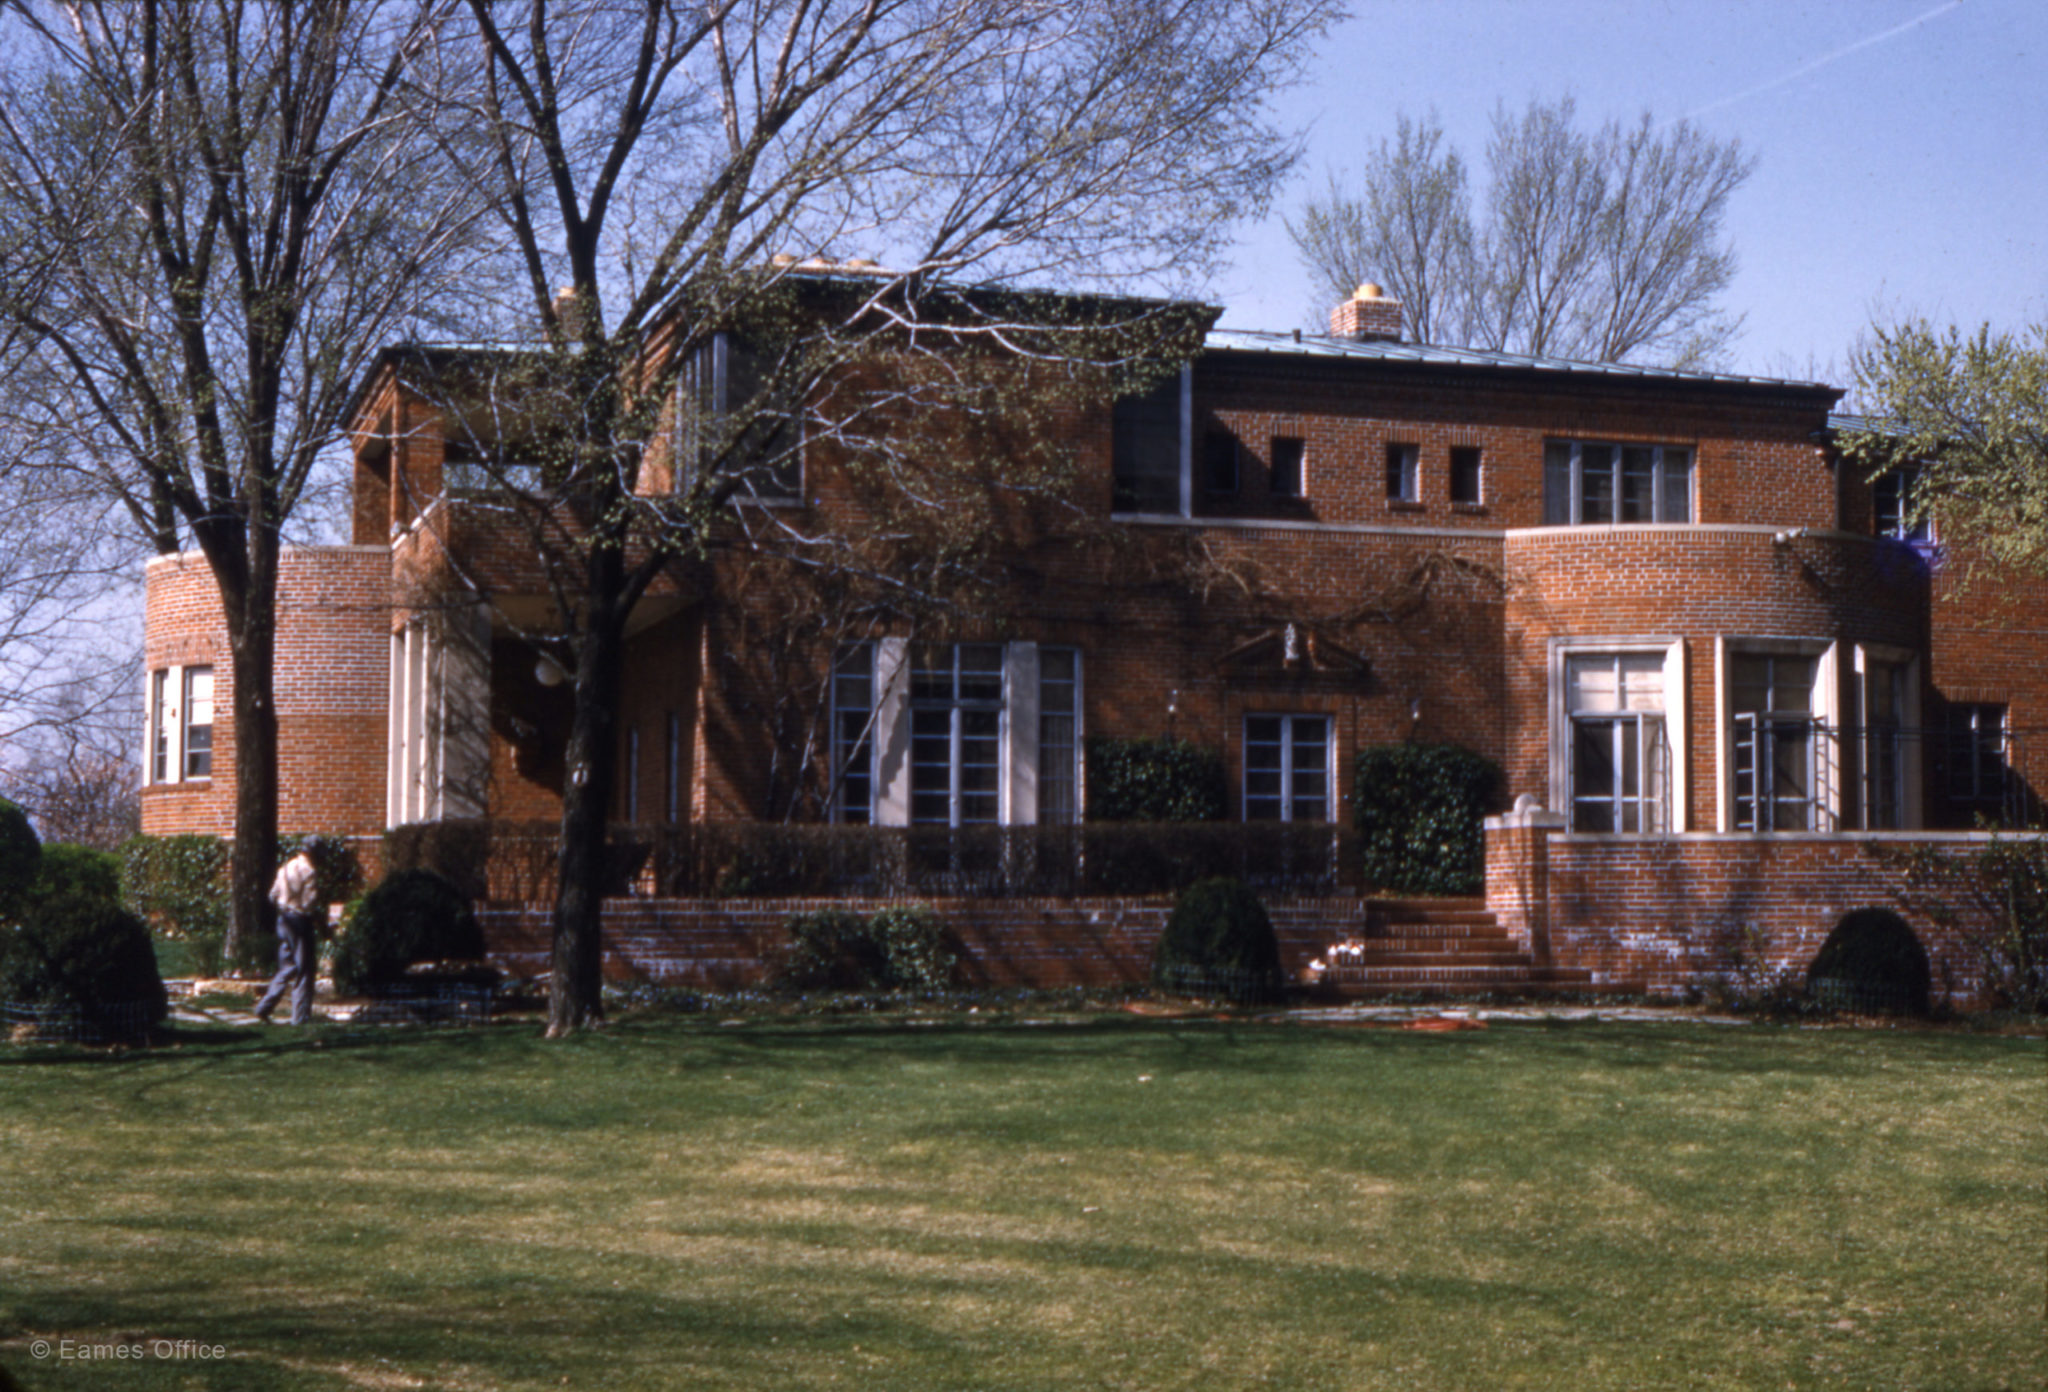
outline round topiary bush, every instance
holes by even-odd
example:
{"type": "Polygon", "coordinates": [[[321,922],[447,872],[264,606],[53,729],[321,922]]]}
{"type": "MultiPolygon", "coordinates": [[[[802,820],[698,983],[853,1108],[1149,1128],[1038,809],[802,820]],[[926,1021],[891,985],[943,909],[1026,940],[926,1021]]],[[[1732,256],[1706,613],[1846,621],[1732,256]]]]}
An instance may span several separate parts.
{"type": "Polygon", "coordinates": [[[2,930],[8,942],[0,956],[0,999],[53,1011],[60,1017],[75,1015],[81,1033],[88,1038],[131,1038],[162,1022],[169,1008],[148,930],[139,919],[114,902],[74,893],[56,895],[32,906],[19,927],[2,930]]]}
{"type": "Polygon", "coordinates": [[[1889,909],[1867,908],[1848,913],[1826,941],[1808,971],[1808,990],[1817,1003],[1833,1008],[1878,1013],[1925,1014],[1929,1011],[1931,972],[1926,952],[1906,922],[1889,909]]]}
{"type": "Polygon", "coordinates": [[[878,911],[867,924],[870,935],[881,945],[887,965],[887,985],[893,989],[915,991],[945,991],[955,984],[957,958],[946,942],[943,922],[933,910],[920,903],[893,904],[878,911]]]}
{"type": "Polygon", "coordinates": [[[82,846],[58,843],[43,847],[41,862],[35,883],[34,897],[41,899],[73,894],[115,903],[121,901],[120,858],[113,853],[82,846]]]}
{"type": "Polygon", "coordinates": [[[15,922],[31,898],[40,864],[42,852],[39,840],[24,811],[11,801],[0,799],[0,923],[15,922]]]}
{"type": "Polygon", "coordinates": [[[1269,917],[1256,893],[1240,879],[1214,878],[1195,883],[1182,892],[1155,949],[1151,981],[1160,989],[1179,994],[1220,996],[1247,1004],[1277,1001],[1282,994],[1283,982],[1277,939],[1269,917]]]}
{"type": "Polygon", "coordinates": [[[416,963],[449,961],[474,962],[486,955],[482,933],[469,900],[450,881],[432,871],[415,869],[393,872],[352,907],[335,956],[334,976],[337,992],[346,995],[372,994],[405,981],[408,967],[416,963]]]}

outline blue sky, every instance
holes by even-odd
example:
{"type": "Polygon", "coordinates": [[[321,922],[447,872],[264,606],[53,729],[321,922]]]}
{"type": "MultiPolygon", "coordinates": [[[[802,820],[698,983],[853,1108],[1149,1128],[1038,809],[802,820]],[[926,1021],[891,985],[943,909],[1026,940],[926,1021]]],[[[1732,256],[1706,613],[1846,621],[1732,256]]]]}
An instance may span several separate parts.
{"type": "Polygon", "coordinates": [[[1282,217],[1392,130],[1396,112],[1437,110],[1450,138],[1474,165],[1481,164],[1492,109],[1574,93],[1584,125],[1649,110],[1660,120],[1689,115],[1715,136],[1739,138],[1761,163],[1731,204],[1727,227],[1742,265],[1724,305],[1747,318],[1732,355],[1734,368],[1791,377],[1839,371],[1854,336],[1878,311],[2008,327],[2048,314],[2048,0],[1353,0],[1354,17],[1330,39],[1307,87],[1286,96],[1283,118],[1309,131],[1302,169],[1268,220],[1245,229],[1236,266],[1209,289],[1231,327],[1289,328],[1320,323],[1324,312],[1282,227],[1282,217]]]}

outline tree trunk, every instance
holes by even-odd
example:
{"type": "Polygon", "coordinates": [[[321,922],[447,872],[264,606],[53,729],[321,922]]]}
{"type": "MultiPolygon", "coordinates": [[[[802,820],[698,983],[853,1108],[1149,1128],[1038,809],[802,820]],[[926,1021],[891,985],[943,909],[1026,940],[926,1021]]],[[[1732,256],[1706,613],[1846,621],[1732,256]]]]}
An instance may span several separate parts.
{"type": "Polygon", "coordinates": [[[223,605],[229,612],[229,635],[233,689],[235,792],[233,853],[230,859],[230,917],[223,960],[231,972],[244,944],[265,941],[273,926],[267,893],[275,865],[278,834],[278,730],[274,696],[278,545],[275,536],[250,543],[246,578],[240,587],[221,586],[223,605]]]}
{"type": "Polygon", "coordinates": [[[548,1037],[557,1038],[601,1021],[601,917],[608,825],[616,763],[617,707],[622,682],[624,618],[614,609],[622,580],[615,550],[603,547],[590,561],[592,607],[579,647],[563,800],[558,887],[553,926],[548,1037]]]}

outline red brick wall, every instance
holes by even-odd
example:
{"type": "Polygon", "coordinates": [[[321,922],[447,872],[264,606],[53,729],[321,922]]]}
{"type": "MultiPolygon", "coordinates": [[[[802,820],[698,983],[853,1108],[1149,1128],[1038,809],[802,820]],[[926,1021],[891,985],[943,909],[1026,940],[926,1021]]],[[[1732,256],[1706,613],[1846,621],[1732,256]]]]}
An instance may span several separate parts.
{"type": "MultiPolygon", "coordinates": [[[[1148,979],[1153,948],[1172,910],[1172,898],[1160,897],[1052,900],[929,900],[961,958],[962,980],[971,987],[1048,987],[1140,985],[1148,979]]],[[[736,989],[760,985],[772,957],[787,940],[788,917],[831,905],[866,916],[887,905],[882,901],[733,900],[610,900],[604,908],[604,946],[607,977],[711,989],[736,989]]],[[[1362,933],[1369,903],[1353,898],[1274,900],[1266,906],[1280,941],[1283,971],[1293,979],[1335,939],[1362,933]]],[[[548,970],[550,931],[547,910],[537,907],[498,906],[479,910],[489,954],[507,970],[528,978],[548,970]]]]}
{"type": "Polygon", "coordinates": [[[1803,974],[1844,915],[1862,908],[1882,908],[1897,913],[1910,925],[1930,958],[1935,995],[1958,1005],[1978,1003],[1983,984],[1970,939],[1989,927],[1966,903],[1951,903],[1957,915],[1945,921],[1907,882],[1905,870],[1878,854],[1929,845],[1968,853],[1988,839],[1975,833],[1940,834],[1627,837],[1550,834],[1539,847],[1530,833],[1488,835],[1488,906],[1506,926],[1526,925],[1530,908],[1523,887],[1533,887],[1534,907],[1547,916],[1548,939],[1556,965],[1592,970],[1597,981],[1642,981],[1652,993],[1674,996],[1697,990],[1734,970],[1737,951],[1758,950],[1772,968],[1803,974]]]}
{"type": "MultiPolygon", "coordinates": [[[[279,725],[279,818],[282,831],[376,835],[384,826],[390,608],[388,551],[379,546],[287,548],[280,563],[275,691],[279,725]]],[[[145,834],[232,834],[234,760],[233,680],[218,590],[202,557],[191,553],[153,560],[146,569],[145,670],[211,662],[216,680],[212,778],[144,787],[141,825],[145,834]]]]}

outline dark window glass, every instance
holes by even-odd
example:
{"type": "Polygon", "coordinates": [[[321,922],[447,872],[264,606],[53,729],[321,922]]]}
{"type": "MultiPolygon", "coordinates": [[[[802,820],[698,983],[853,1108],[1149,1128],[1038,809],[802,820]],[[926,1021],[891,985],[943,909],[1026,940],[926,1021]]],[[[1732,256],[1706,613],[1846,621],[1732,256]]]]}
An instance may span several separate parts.
{"type": "Polygon", "coordinates": [[[1482,502],[1482,452],[1478,446],[1455,446],[1450,451],[1450,499],[1453,503],[1476,504],[1482,502]]]}
{"type": "Polygon", "coordinates": [[[1297,498],[1305,495],[1305,442],[1299,438],[1277,437],[1271,440],[1270,492],[1277,497],[1297,498]]]}
{"type": "Polygon", "coordinates": [[[1222,431],[1212,431],[1206,436],[1204,451],[1204,486],[1206,491],[1213,494],[1233,494],[1239,491],[1239,443],[1235,435],[1222,431]]]}
{"type": "Polygon", "coordinates": [[[1401,443],[1389,443],[1386,448],[1386,483],[1387,497],[1394,501],[1415,502],[1420,500],[1419,473],[1419,449],[1415,444],[1401,443]]]}
{"type": "Polygon", "coordinates": [[[1113,505],[1119,512],[1176,513],[1180,512],[1180,379],[1176,373],[1143,395],[1118,400],[1113,410],[1113,505]]]}

